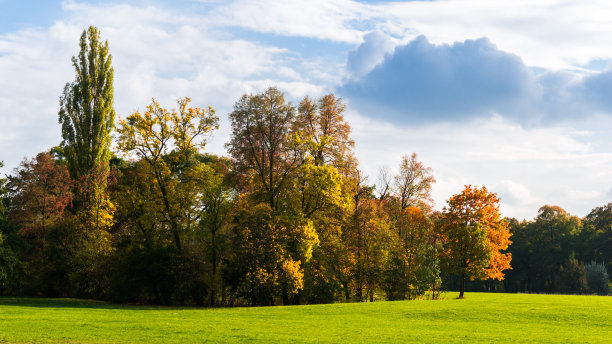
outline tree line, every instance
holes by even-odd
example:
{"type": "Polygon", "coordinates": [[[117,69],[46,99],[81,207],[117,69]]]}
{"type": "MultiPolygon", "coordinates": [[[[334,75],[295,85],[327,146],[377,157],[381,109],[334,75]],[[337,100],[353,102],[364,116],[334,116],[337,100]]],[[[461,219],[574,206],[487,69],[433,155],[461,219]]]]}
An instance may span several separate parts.
{"type": "MultiPolygon", "coordinates": [[[[415,299],[428,295],[435,299],[445,287],[463,291],[491,286],[516,291],[555,291],[563,282],[557,276],[572,276],[577,270],[592,271],[583,265],[570,263],[571,259],[591,259],[601,271],[600,259],[610,263],[609,245],[585,248],[586,255],[560,243],[568,236],[554,234],[537,237],[533,233],[557,232],[561,220],[544,225],[501,218],[498,197],[483,187],[468,186],[450,198],[442,211],[434,211],[430,191],[435,181],[432,170],[421,163],[415,153],[403,157],[396,175],[382,168],[377,183],[370,183],[359,169],[342,100],[331,94],[318,98],[305,97],[296,105],[286,101],[283,93],[273,87],[257,94],[245,94],[236,102],[229,116],[232,130],[226,157],[205,152],[206,141],[220,124],[213,107],[192,107],[190,98],[177,99],[176,109],[168,109],[155,101],[114,124],[112,58],[97,29],[91,26],[81,35],[79,55],[72,60],[76,73],[75,81],[67,84],[61,97],[59,116],[63,140],[59,145],[24,162],[6,179],[0,179],[0,294],[85,297],[124,302],[207,305],[260,305],[415,299]],[[536,250],[538,254],[564,256],[560,271],[556,260],[528,260],[536,250]],[[537,262],[551,269],[543,281],[534,266],[537,262]]],[[[612,211],[609,207],[588,221],[591,243],[601,244],[611,231],[603,218],[612,211]]]]}

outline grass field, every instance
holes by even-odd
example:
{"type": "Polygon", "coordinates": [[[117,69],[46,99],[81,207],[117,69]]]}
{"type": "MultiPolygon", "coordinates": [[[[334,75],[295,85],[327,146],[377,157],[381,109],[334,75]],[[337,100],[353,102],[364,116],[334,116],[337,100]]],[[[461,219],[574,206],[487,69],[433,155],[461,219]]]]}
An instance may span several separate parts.
{"type": "Polygon", "coordinates": [[[282,342],[361,343],[409,342],[432,343],[465,342],[506,343],[517,342],[546,343],[551,342],[612,343],[612,297],[508,294],[466,293],[466,299],[457,301],[455,294],[448,293],[443,300],[387,302],[252,308],[232,308],[210,309],[120,306],[98,302],[69,299],[0,298],[0,342],[126,343],[282,342]]]}

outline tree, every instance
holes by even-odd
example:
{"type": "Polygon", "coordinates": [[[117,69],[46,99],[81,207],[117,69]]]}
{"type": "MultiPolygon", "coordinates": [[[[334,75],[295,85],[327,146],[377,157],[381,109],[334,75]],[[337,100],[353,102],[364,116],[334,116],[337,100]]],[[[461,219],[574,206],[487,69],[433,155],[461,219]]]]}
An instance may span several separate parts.
{"type": "Polygon", "coordinates": [[[181,233],[187,230],[195,221],[197,211],[195,202],[199,188],[195,185],[199,182],[192,172],[198,164],[193,159],[198,150],[204,148],[206,143],[206,135],[218,127],[218,118],[211,106],[206,109],[187,107],[192,99],[185,98],[177,100],[178,110],[169,111],[163,107],[154,99],[143,114],[137,111],[124,120],[120,120],[118,131],[118,146],[126,155],[134,154],[147,164],[143,169],[148,174],[156,187],[153,196],[159,206],[160,216],[172,235],[177,251],[182,251],[181,233]]]}
{"type": "Polygon", "coordinates": [[[102,43],[99,30],[91,26],[83,32],[80,39],[80,51],[77,57],[71,57],[76,73],[75,81],[65,85],[60,101],[59,121],[62,132],[61,154],[66,158],[71,177],[75,180],[75,201],[72,205],[73,211],[78,214],[82,227],[87,231],[86,235],[91,238],[109,236],[104,231],[108,230],[112,224],[114,205],[110,202],[107,191],[107,181],[109,174],[111,135],[114,125],[115,114],[114,107],[112,57],[109,53],[108,42],[102,43]]]}
{"type": "Polygon", "coordinates": [[[431,286],[435,288],[439,280],[439,269],[436,256],[436,240],[428,214],[433,204],[430,194],[431,186],[435,182],[431,168],[426,167],[417,160],[417,156],[415,152],[409,157],[403,155],[398,175],[392,176],[386,167],[382,167],[379,172],[378,199],[390,217],[391,225],[395,238],[386,273],[386,289],[388,296],[392,299],[414,298],[422,296],[431,286]]]}
{"type": "Polygon", "coordinates": [[[447,268],[460,276],[461,282],[459,298],[463,298],[466,278],[475,279],[485,279],[489,278],[501,280],[505,277],[503,271],[510,268],[511,254],[501,252],[507,249],[511,243],[509,239],[511,235],[508,229],[508,224],[501,216],[499,209],[499,199],[495,193],[491,193],[484,187],[478,188],[467,185],[461,193],[454,195],[447,201],[448,206],[444,208],[436,227],[436,230],[444,245],[442,258],[447,268]]]}
{"type": "Polygon", "coordinates": [[[411,157],[405,156],[402,157],[399,174],[395,176],[394,183],[394,194],[399,200],[400,209],[404,209],[410,206],[416,206],[427,210],[431,207],[433,202],[430,195],[432,184],[436,182],[432,174],[432,169],[425,166],[417,160],[417,153],[412,153],[411,157]]]}
{"type": "Polygon", "coordinates": [[[435,288],[439,283],[439,268],[436,255],[437,251],[437,244],[433,228],[433,224],[431,220],[421,208],[412,206],[401,210],[397,217],[396,229],[407,269],[407,293],[408,299],[414,299],[423,295],[432,287],[435,288]]]}
{"type": "Polygon", "coordinates": [[[78,57],[72,57],[72,63],[76,71],[76,77],[74,82],[66,84],[60,101],[59,122],[62,126],[63,149],[72,177],[78,179],[102,164],[105,172],[108,168],[108,161],[110,157],[111,132],[114,126],[115,112],[113,106],[113,69],[111,65],[112,57],[109,53],[108,42],[101,43],[100,38],[100,31],[96,28],[91,26],[83,32],[80,39],[80,51],[78,57]]]}
{"type": "Polygon", "coordinates": [[[201,191],[198,201],[201,211],[199,221],[199,228],[204,232],[203,239],[206,249],[207,258],[211,265],[210,280],[210,292],[209,299],[210,307],[215,305],[216,293],[219,289],[219,268],[222,259],[226,244],[226,236],[223,230],[229,226],[229,218],[236,196],[234,191],[225,185],[221,174],[217,173],[207,165],[201,165],[197,174],[200,176],[202,182],[201,191]]]}
{"type": "MultiPolygon", "coordinates": [[[[6,187],[7,178],[0,178],[0,222],[6,220],[6,213],[5,196],[7,192],[6,187]]],[[[3,161],[0,161],[0,168],[4,167],[4,165],[3,161]]]]}
{"type": "Polygon", "coordinates": [[[559,291],[559,286],[557,286],[559,267],[564,264],[569,259],[574,246],[575,240],[580,232],[582,226],[581,219],[568,213],[562,207],[551,205],[541,206],[534,222],[530,224],[528,229],[531,243],[532,255],[532,260],[530,270],[531,275],[529,276],[536,289],[540,291],[555,292],[559,291]]]}
{"type": "Polygon", "coordinates": [[[594,208],[584,219],[584,227],[580,237],[577,241],[583,247],[577,247],[577,251],[581,252],[581,260],[586,261],[600,261],[604,263],[609,271],[612,271],[612,250],[609,248],[612,247],[612,203],[609,203],[604,206],[594,208]]]}
{"type": "Polygon", "coordinates": [[[294,130],[302,147],[304,158],[311,157],[315,166],[327,165],[335,167],[342,175],[350,174],[356,167],[356,160],[353,154],[354,142],[350,137],[351,130],[349,124],[345,122],[343,114],[346,107],[340,98],[336,98],[333,94],[328,94],[317,100],[306,97],[299,103],[297,116],[294,122],[294,130]]]}
{"type": "Polygon", "coordinates": [[[330,166],[318,166],[313,163],[312,159],[308,159],[307,162],[300,166],[296,171],[295,179],[293,178],[291,188],[287,188],[284,197],[291,206],[291,208],[296,215],[311,219],[322,212],[331,212],[339,208],[345,207],[346,199],[343,198],[341,187],[342,185],[342,178],[335,168],[330,166]]]}
{"type": "Polygon", "coordinates": [[[71,191],[72,185],[68,171],[64,165],[57,164],[48,152],[37,154],[35,159],[22,162],[20,168],[16,170],[16,174],[9,178],[9,186],[11,190],[12,205],[11,218],[22,226],[22,232],[27,235],[41,236],[50,228],[56,225],[73,199],[73,195],[71,191]]]}
{"type": "Polygon", "coordinates": [[[250,301],[252,305],[273,305],[278,298],[282,298],[284,304],[290,304],[290,298],[303,288],[303,262],[308,261],[312,254],[312,248],[316,245],[318,240],[311,223],[305,221],[295,222],[276,214],[266,202],[254,205],[242,199],[240,203],[232,230],[231,247],[231,256],[224,276],[227,282],[239,296],[243,297],[250,301]]]}
{"type": "Polygon", "coordinates": [[[566,263],[560,267],[556,276],[556,291],[567,294],[582,294],[586,292],[588,288],[585,265],[577,260],[574,256],[570,256],[566,263]]]}
{"type": "Polygon", "coordinates": [[[370,197],[360,201],[355,210],[348,220],[343,232],[343,240],[347,246],[352,264],[352,276],[356,297],[359,301],[363,300],[364,296],[372,302],[374,298],[374,291],[382,285],[384,264],[388,259],[389,249],[391,238],[390,225],[388,215],[377,200],[370,197]],[[365,289],[366,295],[362,295],[365,289]]]}
{"type": "Polygon", "coordinates": [[[230,156],[234,159],[236,171],[255,184],[254,194],[269,204],[272,209],[278,210],[278,198],[295,170],[299,167],[300,157],[297,146],[292,138],[292,122],[295,116],[295,110],[293,106],[285,103],[284,95],[278,89],[271,87],[261,94],[253,95],[244,95],[234,106],[234,110],[229,116],[232,127],[231,141],[226,145],[230,156]]]}
{"type": "Polygon", "coordinates": [[[77,236],[70,225],[73,215],[66,211],[73,198],[73,184],[66,166],[55,161],[51,155],[47,152],[38,154],[34,159],[23,161],[18,169],[9,178],[8,187],[10,191],[11,205],[9,211],[9,221],[14,227],[19,228],[18,236],[27,244],[23,249],[24,264],[23,275],[20,285],[22,292],[28,292],[44,293],[51,296],[65,293],[72,288],[68,280],[68,275],[74,262],[72,258],[75,251],[77,236]]]}
{"type": "MultiPolygon", "coordinates": [[[[6,214],[5,197],[7,193],[6,184],[6,178],[0,178],[0,294],[15,278],[16,272],[15,272],[18,261],[17,256],[5,239],[4,231],[7,225],[6,221],[7,219],[6,214]]],[[[2,161],[0,161],[0,167],[4,166],[2,161]]]]}

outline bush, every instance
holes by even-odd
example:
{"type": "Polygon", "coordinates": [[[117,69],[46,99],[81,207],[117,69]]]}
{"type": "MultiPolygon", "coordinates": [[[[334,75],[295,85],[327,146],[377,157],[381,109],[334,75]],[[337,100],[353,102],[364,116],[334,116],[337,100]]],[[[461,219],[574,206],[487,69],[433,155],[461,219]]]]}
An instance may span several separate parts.
{"type": "Polygon", "coordinates": [[[595,293],[599,295],[608,295],[609,291],[608,281],[609,277],[606,268],[604,264],[599,264],[595,262],[591,262],[585,266],[586,272],[586,276],[588,287],[589,293],[595,293]]]}

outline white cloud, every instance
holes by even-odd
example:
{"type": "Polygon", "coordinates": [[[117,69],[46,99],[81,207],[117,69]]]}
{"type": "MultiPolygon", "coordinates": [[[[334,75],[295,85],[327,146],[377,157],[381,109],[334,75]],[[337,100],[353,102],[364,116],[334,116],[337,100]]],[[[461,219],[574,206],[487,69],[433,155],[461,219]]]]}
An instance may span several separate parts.
{"type": "Polygon", "coordinates": [[[368,20],[367,13],[367,6],[351,0],[338,0],[334,1],[320,0],[277,1],[271,0],[252,1],[247,0],[237,0],[216,8],[210,15],[210,19],[215,25],[240,27],[255,31],[280,35],[297,36],[316,38],[342,42],[360,43],[363,33],[358,29],[360,20],[365,24],[368,20]]]}
{"type": "Polygon", "coordinates": [[[589,1],[537,1],[521,0],[505,2],[481,0],[449,0],[447,1],[415,2],[392,2],[377,6],[383,27],[389,32],[404,36],[414,30],[429,37],[436,43],[457,41],[485,36],[496,42],[500,42],[500,48],[521,55],[528,65],[559,69],[576,63],[583,64],[596,57],[610,58],[612,54],[609,38],[612,31],[612,24],[608,17],[612,10],[612,2],[599,0],[589,1]]]}
{"type": "Polygon", "coordinates": [[[585,64],[594,58],[612,59],[612,44],[608,41],[612,33],[612,22],[608,19],[612,10],[612,2],[602,0],[580,1],[540,1],[520,0],[503,2],[486,0],[465,0],[386,2],[369,4],[347,0],[306,0],[281,2],[270,0],[259,1],[239,0],[217,7],[211,19],[215,24],[244,28],[261,32],[289,36],[309,37],[355,44],[362,42],[364,32],[378,30],[407,41],[423,34],[438,44],[486,37],[499,44],[500,49],[520,55],[528,65],[561,70],[577,64],[585,64]]]}

